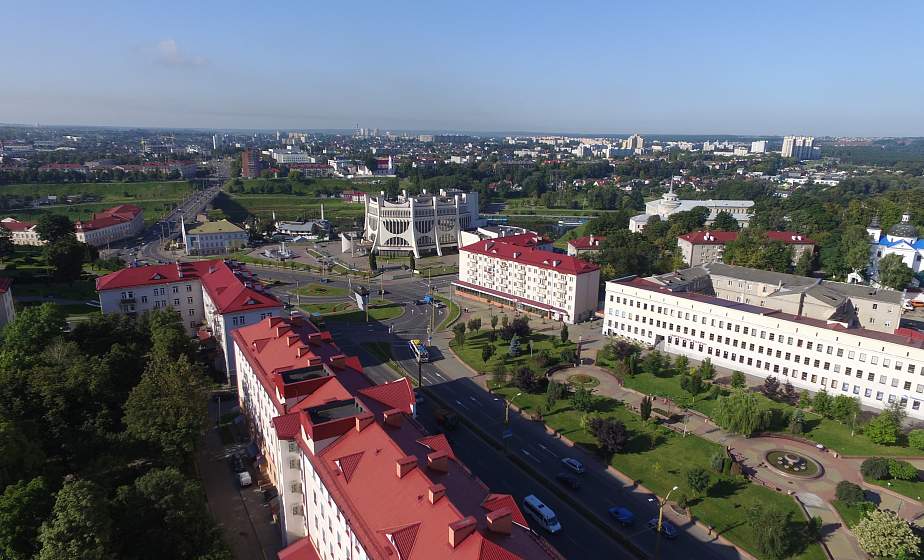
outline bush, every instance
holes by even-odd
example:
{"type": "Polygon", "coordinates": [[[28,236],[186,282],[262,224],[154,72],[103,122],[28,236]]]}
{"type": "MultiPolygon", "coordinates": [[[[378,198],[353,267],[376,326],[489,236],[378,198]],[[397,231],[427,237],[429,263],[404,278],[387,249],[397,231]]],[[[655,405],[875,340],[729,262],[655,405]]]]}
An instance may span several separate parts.
{"type": "Polygon", "coordinates": [[[899,435],[899,426],[892,415],[887,412],[882,412],[865,427],[864,432],[869,439],[874,443],[885,445],[892,445],[896,443],[899,435]]]}
{"type": "Polygon", "coordinates": [[[887,459],[879,457],[873,457],[865,460],[861,465],[861,474],[866,478],[876,480],[885,480],[890,478],[889,466],[889,462],[887,459]]]}
{"type": "Polygon", "coordinates": [[[562,363],[569,364],[573,364],[576,359],[576,351],[572,348],[564,348],[560,353],[560,359],[562,363]]]}
{"type": "Polygon", "coordinates": [[[623,449],[628,440],[629,434],[624,424],[617,420],[610,418],[604,418],[594,417],[589,420],[588,430],[598,441],[603,449],[611,453],[617,453],[623,449]]]}
{"type": "Polygon", "coordinates": [[[718,473],[723,473],[725,470],[725,464],[727,460],[727,455],[723,452],[717,452],[711,456],[710,461],[711,468],[718,473]]]}
{"type": "Polygon", "coordinates": [[[918,471],[916,467],[909,462],[893,459],[888,462],[888,473],[895,479],[907,481],[913,481],[918,479],[918,471]]]}
{"type": "Polygon", "coordinates": [[[908,445],[913,448],[920,450],[924,450],[924,429],[916,429],[909,432],[908,437],[908,445]]]}
{"type": "Polygon", "coordinates": [[[676,499],[676,503],[679,508],[686,510],[688,507],[688,499],[685,493],[679,493],[676,499]]]}
{"type": "Polygon", "coordinates": [[[534,355],[533,360],[538,368],[544,368],[549,365],[552,361],[550,354],[545,348],[534,355]]]}
{"type": "Polygon", "coordinates": [[[854,504],[866,501],[866,498],[863,489],[858,485],[848,481],[841,481],[837,484],[836,491],[836,498],[840,501],[849,504],[854,504]]]}
{"type": "Polygon", "coordinates": [[[734,388],[744,388],[746,384],[746,380],[745,376],[741,371],[736,370],[732,372],[731,381],[731,386],[734,388]]]}
{"type": "Polygon", "coordinates": [[[513,384],[519,389],[526,392],[531,392],[536,389],[537,384],[532,371],[529,367],[523,366],[516,370],[513,376],[513,384]]]}
{"type": "Polygon", "coordinates": [[[711,477],[709,473],[706,469],[700,467],[696,467],[687,472],[687,483],[691,490],[692,490],[699,495],[704,495],[711,485],[711,477]]]}

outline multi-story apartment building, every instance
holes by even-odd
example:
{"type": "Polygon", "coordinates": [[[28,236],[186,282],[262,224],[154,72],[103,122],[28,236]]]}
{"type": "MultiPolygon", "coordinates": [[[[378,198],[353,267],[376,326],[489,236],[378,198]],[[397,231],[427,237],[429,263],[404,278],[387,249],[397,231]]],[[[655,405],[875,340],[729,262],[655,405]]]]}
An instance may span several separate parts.
{"type": "Polygon", "coordinates": [[[15,308],[13,302],[13,298],[11,286],[13,282],[12,278],[6,277],[0,277],[0,326],[5,325],[15,319],[15,308]]]}
{"type": "Polygon", "coordinates": [[[445,435],[429,435],[415,420],[415,396],[407,378],[376,386],[365,377],[359,358],[344,355],[330,335],[301,316],[286,319],[272,317],[235,331],[232,336],[239,369],[237,381],[239,401],[269,477],[279,494],[270,505],[277,514],[285,548],[278,556],[285,560],[399,560],[464,559],[478,560],[557,559],[561,557],[532,531],[512,495],[491,494],[459,461],[445,435]]]}
{"type": "Polygon", "coordinates": [[[762,271],[735,273],[723,265],[710,265],[720,267],[713,275],[701,267],[650,278],[630,277],[607,282],[603,335],[624,337],[675,354],[681,354],[697,360],[708,358],[716,365],[760,377],[775,376],[797,388],[856,396],[863,405],[881,409],[897,401],[915,418],[924,419],[924,339],[894,333],[901,297],[864,287],[821,283],[811,286],[781,286],[762,271]],[[892,330],[873,330],[865,325],[878,326],[894,320],[892,330]]]}
{"type": "Polygon", "coordinates": [[[241,154],[241,173],[244,178],[256,178],[260,176],[261,169],[260,152],[255,148],[245,148],[241,154]]]}
{"type": "Polygon", "coordinates": [[[206,255],[227,254],[245,247],[249,240],[249,235],[246,230],[222,218],[222,220],[208,221],[187,229],[185,222],[181,220],[181,232],[186,254],[191,255],[206,255]]]}
{"type": "Polygon", "coordinates": [[[387,199],[383,193],[375,197],[367,195],[365,199],[365,240],[372,242],[372,250],[384,255],[406,255],[411,252],[416,257],[427,254],[442,255],[445,250],[460,247],[460,232],[479,226],[478,194],[474,192],[465,193],[457,190],[441,190],[439,195],[428,194],[425,190],[420,195],[408,196],[406,191],[395,199],[387,199]]]}
{"type": "Polygon", "coordinates": [[[607,238],[593,235],[589,235],[570,240],[567,245],[567,254],[570,256],[581,256],[596,253],[600,251],[601,243],[607,238]]]}
{"type": "Polygon", "coordinates": [[[782,157],[793,158],[800,160],[811,160],[820,158],[820,149],[814,146],[814,137],[804,136],[786,136],[783,141],[782,152],[782,157]]]}
{"type": "MultiPolygon", "coordinates": [[[[678,237],[677,244],[681,252],[684,263],[690,266],[698,266],[704,264],[722,261],[725,245],[737,239],[739,232],[713,231],[696,231],[678,237]]],[[[796,232],[781,231],[767,231],[766,235],[769,240],[781,242],[792,247],[792,263],[796,264],[805,252],[812,253],[814,249],[814,241],[796,232]]]]}
{"type": "Polygon", "coordinates": [[[574,257],[535,248],[527,244],[510,242],[511,236],[494,240],[480,241],[459,249],[459,279],[452,283],[460,295],[499,302],[569,323],[575,323],[591,318],[597,308],[599,287],[599,266],[574,257]]]}
{"type": "MultiPolygon", "coordinates": [[[[144,229],[144,221],[143,210],[138,206],[127,204],[122,204],[94,214],[91,220],[80,220],[74,223],[74,232],[77,240],[98,247],[136,235],[144,229]]],[[[13,218],[9,217],[0,221],[0,227],[10,232],[10,239],[14,245],[41,246],[47,244],[40,237],[35,229],[35,223],[19,221],[13,218]]]]}
{"type": "Polygon", "coordinates": [[[234,375],[235,365],[230,333],[242,326],[253,324],[268,317],[277,317],[283,314],[283,304],[259,286],[245,269],[222,259],[128,268],[97,278],[96,285],[102,312],[136,315],[149,310],[170,308],[179,313],[189,333],[213,337],[221,353],[219,365],[228,373],[229,379],[234,375]]]}

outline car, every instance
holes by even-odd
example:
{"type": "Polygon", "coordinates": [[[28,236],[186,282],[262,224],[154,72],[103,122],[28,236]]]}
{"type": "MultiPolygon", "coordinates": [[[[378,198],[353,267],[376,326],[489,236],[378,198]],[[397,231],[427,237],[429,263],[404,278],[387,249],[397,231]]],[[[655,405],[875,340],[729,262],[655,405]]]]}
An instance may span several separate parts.
{"type": "Polygon", "coordinates": [[[570,457],[566,457],[561,459],[563,465],[576,473],[581,474],[585,474],[585,468],[582,463],[578,460],[570,457]]]}
{"type": "Polygon", "coordinates": [[[251,476],[249,472],[245,470],[245,471],[237,473],[237,476],[240,487],[246,487],[250,486],[253,482],[251,476]]]}
{"type": "MultiPolygon", "coordinates": [[[[677,537],[679,533],[677,528],[673,524],[666,520],[662,520],[661,525],[661,535],[668,539],[673,539],[677,537]]],[[[658,523],[658,518],[656,517],[648,520],[647,526],[651,529],[657,531],[658,523]]]]}
{"type": "Polygon", "coordinates": [[[239,454],[233,454],[229,459],[232,470],[236,473],[246,472],[247,468],[242,456],[239,454]]]}
{"type": "Polygon", "coordinates": [[[561,472],[555,475],[556,480],[563,485],[573,490],[578,490],[581,484],[579,480],[575,477],[567,473],[561,472]]]}
{"type": "Polygon", "coordinates": [[[620,524],[624,526],[630,526],[634,524],[635,520],[633,512],[627,508],[619,506],[609,507],[608,512],[611,517],[620,524]]]}

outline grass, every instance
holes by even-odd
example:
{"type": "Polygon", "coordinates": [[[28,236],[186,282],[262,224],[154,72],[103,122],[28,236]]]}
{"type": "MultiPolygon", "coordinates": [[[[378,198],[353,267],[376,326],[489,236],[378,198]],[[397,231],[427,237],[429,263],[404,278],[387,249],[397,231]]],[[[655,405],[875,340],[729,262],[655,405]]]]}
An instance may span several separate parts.
{"type": "Polygon", "coordinates": [[[924,482],[920,478],[916,481],[907,481],[894,479],[886,480],[880,480],[863,477],[866,482],[886,488],[910,498],[914,500],[921,501],[924,496],[924,482]]]}
{"type": "Polygon", "coordinates": [[[509,342],[498,337],[493,344],[494,348],[494,353],[487,363],[482,360],[482,349],[487,345],[491,344],[488,339],[489,328],[483,328],[479,333],[473,336],[466,332],[464,345],[459,345],[452,341],[451,346],[456,354],[467,364],[476,371],[491,371],[496,364],[504,360],[508,372],[512,372],[524,365],[528,366],[537,374],[543,373],[546,368],[559,362],[559,356],[562,350],[575,347],[573,342],[562,343],[559,338],[534,332],[520,340],[520,355],[516,357],[509,357],[509,342]],[[530,357],[529,344],[531,340],[534,354],[547,349],[552,361],[545,367],[538,367],[530,357]]]}
{"type": "Polygon", "coordinates": [[[767,455],[767,461],[776,468],[778,468],[786,472],[792,476],[806,477],[806,478],[814,476],[818,473],[819,467],[814,461],[802,458],[805,468],[804,470],[794,471],[790,469],[786,469],[777,461],[784,456],[787,452],[783,451],[773,451],[767,455]]]}
{"type": "MultiPolygon", "coordinates": [[[[74,304],[56,304],[57,307],[64,312],[66,316],[70,317],[81,316],[87,316],[96,313],[101,313],[100,308],[88,305],[74,304]]],[[[22,307],[36,306],[41,304],[43,302],[23,302],[22,307]]]]}
{"type": "Polygon", "coordinates": [[[339,297],[348,295],[348,291],[346,288],[330,286],[322,284],[311,283],[311,284],[301,286],[293,292],[305,296],[320,296],[339,297]]]}
{"type": "MultiPolygon", "coordinates": [[[[686,473],[694,467],[709,468],[711,456],[721,450],[721,446],[692,435],[683,437],[653,423],[644,421],[617,401],[599,396],[594,398],[595,413],[622,421],[630,434],[626,449],[610,457],[610,465],[663,497],[676,484],[690,499],[692,514],[739,546],[757,555],[753,532],[746,522],[748,509],[756,503],[790,512],[796,526],[804,525],[802,513],[792,498],[761,486],[750,484],[743,478],[713,475],[714,485],[707,496],[697,498],[687,485],[686,473]]],[[[596,439],[581,426],[581,413],[571,408],[569,400],[559,400],[548,410],[544,410],[543,419],[547,425],[573,441],[599,454],[596,439]]],[[[545,395],[525,393],[516,399],[516,404],[523,409],[534,411],[539,407],[546,408],[545,395]]],[[[826,557],[818,544],[810,544],[796,558],[804,560],[822,560],[826,557]]],[[[520,391],[514,387],[501,387],[494,391],[508,399],[520,391]]]]}
{"type": "Polygon", "coordinates": [[[303,194],[224,194],[216,198],[215,207],[225,213],[230,220],[240,222],[253,215],[269,219],[275,211],[278,219],[284,220],[299,219],[320,219],[320,206],[324,205],[325,218],[329,220],[362,218],[364,211],[364,204],[352,204],[336,198],[325,199],[303,194]]]}
{"type": "Polygon", "coordinates": [[[567,382],[573,386],[583,386],[587,388],[592,388],[598,386],[600,382],[598,379],[592,376],[584,374],[572,374],[567,377],[567,382]]]}
{"type": "Polygon", "coordinates": [[[441,302],[447,306],[448,311],[446,316],[437,327],[436,331],[443,331],[461,315],[461,309],[459,305],[453,301],[448,300],[448,299],[438,295],[434,295],[435,299],[441,302]]]}
{"type": "Polygon", "coordinates": [[[837,500],[833,500],[832,504],[848,528],[854,527],[865,516],[867,512],[876,509],[873,503],[866,501],[853,504],[848,503],[837,500]]]}
{"type": "Polygon", "coordinates": [[[350,302],[332,302],[328,303],[303,304],[298,307],[309,314],[314,313],[318,313],[325,315],[340,313],[354,308],[354,305],[350,302]]]}

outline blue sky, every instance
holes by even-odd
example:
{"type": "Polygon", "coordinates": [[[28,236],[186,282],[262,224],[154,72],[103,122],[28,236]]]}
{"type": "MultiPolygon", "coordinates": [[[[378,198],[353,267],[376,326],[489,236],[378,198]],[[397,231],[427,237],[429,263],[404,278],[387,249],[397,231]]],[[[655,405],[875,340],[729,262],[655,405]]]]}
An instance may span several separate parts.
{"type": "Polygon", "coordinates": [[[402,2],[149,2],[9,2],[0,0],[3,83],[0,87],[0,122],[219,128],[318,129],[360,126],[418,130],[622,132],[715,134],[924,135],[924,2],[805,2],[790,3],[686,2],[402,2]]]}

